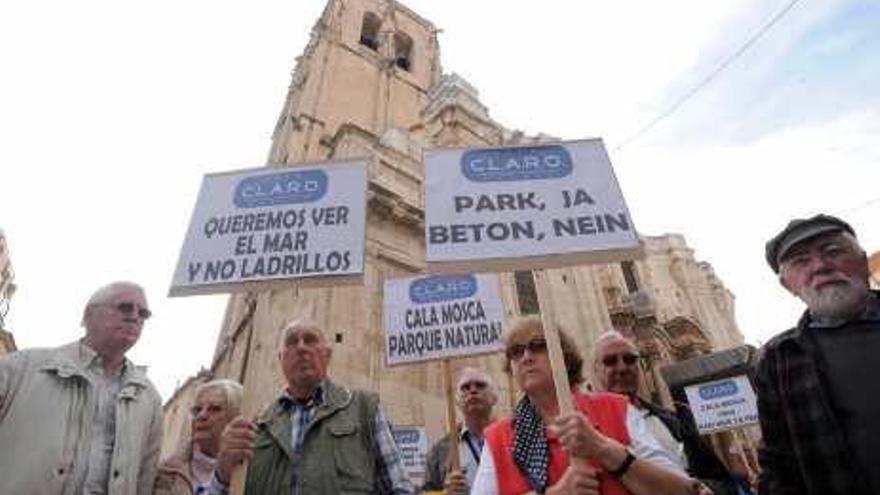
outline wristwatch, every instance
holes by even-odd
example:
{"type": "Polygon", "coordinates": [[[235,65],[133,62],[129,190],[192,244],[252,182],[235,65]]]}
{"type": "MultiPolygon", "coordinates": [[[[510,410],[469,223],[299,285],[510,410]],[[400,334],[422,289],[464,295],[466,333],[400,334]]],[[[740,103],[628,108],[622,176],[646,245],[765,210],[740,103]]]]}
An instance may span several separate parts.
{"type": "Polygon", "coordinates": [[[626,457],[622,462],[620,466],[613,470],[609,470],[610,474],[619,479],[627,472],[633,463],[636,459],[635,455],[628,449],[626,449],[626,457]]]}

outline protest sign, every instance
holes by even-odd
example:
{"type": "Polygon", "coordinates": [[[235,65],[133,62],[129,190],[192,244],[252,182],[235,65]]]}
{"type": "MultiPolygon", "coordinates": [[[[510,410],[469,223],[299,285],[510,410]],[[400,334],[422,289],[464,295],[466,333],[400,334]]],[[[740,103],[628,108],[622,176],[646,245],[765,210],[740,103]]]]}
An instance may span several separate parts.
{"type": "Polygon", "coordinates": [[[699,431],[703,434],[734,429],[744,426],[758,423],[758,413],[755,395],[747,376],[737,376],[689,386],[685,387],[685,392],[699,431]]]}
{"type": "Polygon", "coordinates": [[[391,365],[496,352],[502,349],[501,336],[504,308],[498,292],[498,280],[496,275],[481,274],[477,275],[443,275],[389,280],[385,282],[384,294],[385,302],[384,307],[386,362],[391,365]]]}
{"type": "Polygon", "coordinates": [[[574,264],[631,259],[641,256],[640,243],[601,139],[585,140],[515,147],[432,150],[425,152],[426,195],[426,259],[430,270],[436,272],[502,270],[557,267],[574,264]]]}
{"type": "Polygon", "coordinates": [[[358,280],[363,274],[366,168],[364,161],[346,161],[293,168],[264,168],[205,175],[174,275],[170,292],[172,296],[181,295],[242,290],[265,289],[265,282],[295,279],[312,281],[321,285],[358,280]],[[264,283],[262,287],[255,287],[256,282],[264,283]]]}
{"type": "Polygon", "coordinates": [[[419,487],[423,485],[425,480],[426,463],[426,459],[428,451],[428,442],[426,432],[424,426],[398,426],[393,428],[392,434],[399,450],[403,466],[414,486],[419,487]]]}

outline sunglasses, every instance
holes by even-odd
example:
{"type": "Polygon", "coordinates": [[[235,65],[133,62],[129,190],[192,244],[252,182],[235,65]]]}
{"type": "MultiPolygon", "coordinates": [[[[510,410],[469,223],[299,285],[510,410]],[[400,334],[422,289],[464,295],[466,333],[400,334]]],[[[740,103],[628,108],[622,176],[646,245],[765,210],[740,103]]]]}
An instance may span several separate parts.
{"type": "Polygon", "coordinates": [[[487,387],[487,383],[482,381],[477,381],[469,381],[461,384],[459,388],[463,392],[467,392],[471,390],[478,391],[484,391],[487,387]]]}
{"type": "Polygon", "coordinates": [[[638,361],[639,357],[638,355],[631,353],[625,353],[621,354],[612,354],[604,356],[601,361],[605,367],[612,367],[617,365],[619,358],[626,366],[632,366],[638,361]]]}
{"type": "Polygon", "coordinates": [[[520,359],[523,355],[526,349],[532,354],[545,353],[547,349],[547,344],[545,339],[541,338],[530,340],[530,341],[524,344],[516,344],[509,347],[506,351],[506,355],[508,359],[514,361],[520,359]]]}
{"type": "Polygon", "coordinates": [[[152,314],[149,309],[137,306],[135,303],[129,302],[120,302],[114,306],[119,312],[125,314],[123,315],[129,316],[135,313],[140,319],[145,320],[149,319],[152,314]]]}

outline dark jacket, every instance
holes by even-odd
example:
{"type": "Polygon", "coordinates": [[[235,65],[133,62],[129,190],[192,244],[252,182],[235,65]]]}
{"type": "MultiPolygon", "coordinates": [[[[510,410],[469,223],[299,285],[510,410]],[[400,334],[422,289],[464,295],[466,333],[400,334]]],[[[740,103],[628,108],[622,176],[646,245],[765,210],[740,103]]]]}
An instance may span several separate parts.
{"type": "Polygon", "coordinates": [[[775,337],[764,346],[755,381],[763,440],[759,453],[759,460],[762,467],[758,490],[763,495],[794,494],[827,495],[869,495],[870,491],[847,445],[844,433],[833,411],[829,395],[823,384],[824,365],[812,329],[808,327],[809,315],[805,312],[797,326],[775,337]]]}
{"type": "Polygon", "coordinates": [[[444,489],[444,483],[446,474],[448,470],[448,463],[450,444],[450,436],[447,434],[435,443],[430,450],[427,456],[426,463],[425,480],[423,490],[440,490],[444,489]]]}

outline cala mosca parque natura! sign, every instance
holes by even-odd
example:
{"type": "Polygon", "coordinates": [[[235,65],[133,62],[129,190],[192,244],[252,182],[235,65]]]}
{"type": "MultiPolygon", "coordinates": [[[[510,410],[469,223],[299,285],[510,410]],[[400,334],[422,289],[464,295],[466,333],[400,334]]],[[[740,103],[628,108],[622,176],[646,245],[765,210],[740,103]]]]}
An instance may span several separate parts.
{"type": "Polygon", "coordinates": [[[171,296],[254,289],[256,283],[278,282],[296,279],[301,283],[312,281],[318,285],[358,281],[363,275],[365,212],[366,164],[363,160],[304,165],[292,168],[263,168],[205,175],[172,281],[171,296]]]}
{"type": "Polygon", "coordinates": [[[723,379],[689,386],[685,387],[685,392],[699,432],[703,434],[729,430],[758,423],[758,412],[755,394],[747,376],[736,376],[723,379]]]}
{"type": "Polygon", "coordinates": [[[384,312],[386,357],[388,366],[437,359],[467,356],[496,352],[502,349],[501,335],[504,316],[503,304],[499,296],[497,276],[490,274],[472,275],[439,275],[389,280],[384,283],[384,312]]]}
{"type": "Polygon", "coordinates": [[[642,253],[637,233],[601,139],[592,139],[514,147],[433,150],[425,152],[426,195],[426,257],[429,269],[435,272],[501,270],[550,267],[638,258],[642,253]]]}

